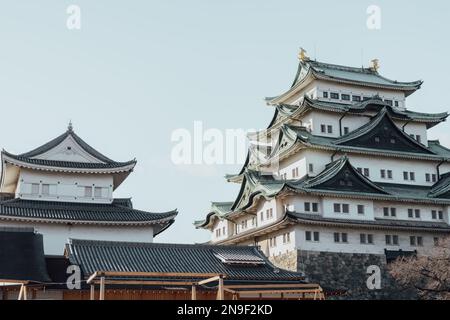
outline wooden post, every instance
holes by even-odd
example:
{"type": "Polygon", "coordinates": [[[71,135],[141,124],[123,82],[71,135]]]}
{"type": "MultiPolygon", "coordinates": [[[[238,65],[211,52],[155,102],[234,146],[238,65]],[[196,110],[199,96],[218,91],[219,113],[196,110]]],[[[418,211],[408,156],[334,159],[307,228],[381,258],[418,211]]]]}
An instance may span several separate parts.
{"type": "Polygon", "coordinates": [[[28,299],[27,288],[24,284],[23,296],[25,301],[26,300],[28,299]]]}
{"type": "Polygon", "coordinates": [[[91,284],[90,289],[90,300],[95,300],[95,288],[94,284],[91,284]]]}
{"type": "Polygon", "coordinates": [[[105,300],[105,278],[103,275],[100,279],[100,295],[99,300],[105,300]]]}
{"type": "Polygon", "coordinates": [[[223,278],[221,275],[218,280],[218,289],[217,300],[224,300],[224,283],[223,278]]]}
{"type": "Polygon", "coordinates": [[[193,300],[197,300],[197,298],[196,285],[194,285],[196,284],[192,285],[192,292],[191,299],[193,300]]]}
{"type": "Polygon", "coordinates": [[[22,300],[24,287],[24,284],[22,284],[20,288],[19,294],[18,296],[18,300],[22,300]]]}

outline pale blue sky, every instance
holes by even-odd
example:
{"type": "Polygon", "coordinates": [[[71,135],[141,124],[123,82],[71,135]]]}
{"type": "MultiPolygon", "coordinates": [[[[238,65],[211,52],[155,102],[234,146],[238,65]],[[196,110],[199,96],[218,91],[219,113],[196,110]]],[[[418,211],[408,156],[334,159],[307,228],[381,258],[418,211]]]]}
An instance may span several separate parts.
{"type": "MultiPolygon", "coordinates": [[[[160,211],[178,208],[180,212],[175,225],[154,240],[162,242],[202,242],[209,238],[208,232],[194,230],[191,222],[206,215],[211,201],[234,200],[240,186],[224,182],[223,174],[236,172],[240,167],[221,166],[193,168],[173,166],[170,157],[172,131],[178,128],[192,129],[194,120],[203,120],[205,128],[259,128],[268,125],[273,111],[263,102],[263,97],[279,94],[289,86],[295,75],[299,45],[305,47],[311,57],[328,62],[358,66],[374,58],[380,58],[381,73],[390,78],[406,81],[421,79],[425,81],[423,88],[407,100],[409,108],[419,111],[438,112],[449,110],[448,75],[450,71],[449,19],[450,5],[449,1],[422,2],[393,1],[161,1],[51,0],[30,1],[2,1],[0,9],[0,105],[2,109],[2,121],[0,127],[0,146],[12,152],[21,153],[39,145],[62,133],[71,118],[76,132],[94,147],[117,161],[137,157],[137,169],[118,190],[116,196],[132,196],[137,208],[160,211]],[[366,28],[366,8],[372,4],[379,5],[382,11],[381,31],[371,31],[366,28]],[[71,3],[81,7],[81,31],[69,31],[66,27],[66,9],[71,3]]],[[[449,124],[445,123],[431,131],[431,137],[450,144],[449,124]]]]}

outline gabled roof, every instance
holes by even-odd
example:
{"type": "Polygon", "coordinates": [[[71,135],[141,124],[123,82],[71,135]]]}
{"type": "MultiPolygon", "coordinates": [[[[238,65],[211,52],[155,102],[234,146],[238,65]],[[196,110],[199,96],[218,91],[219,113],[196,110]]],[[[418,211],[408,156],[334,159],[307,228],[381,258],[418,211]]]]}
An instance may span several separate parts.
{"type": "MultiPolygon", "coordinates": [[[[46,143],[39,147],[28,152],[16,155],[3,150],[2,155],[3,160],[14,165],[38,169],[44,167],[46,171],[50,167],[56,170],[71,171],[78,169],[81,171],[104,170],[122,172],[131,171],[136,164],[136,160],[132,160],[124,162],[120,162],[114,161],[99,152],[88,144],[75,133],[70,124],[67,131],[54,139],[46,143]],[[69,139],[84,152],[92,158],[91,161],[80,161],[55,159],[45,155],[61,145],[69,139]]],[[[68,146],[66,151],[71,153],[72,147],[68,146]]]]}
{"type": "Polygon", "coordinates": [[[341,137],[334,141],[335,145],[345,145],[382,150],[387,150],[409,152],[417,153],[434,154],[433,152],[423,145],[412,138],[403,131],[399,129],[390,116],[386,108],[383,108],[380,112],[367,123],[359,128],[341,137]]]}
{"type": "Polygon", "coordinates": [[[207,226],[212,222],[214,217],[222,218],[226,216],[231,210],[231,208],[233,204],[233,202],[212,202],[210,212],[209,212],[204,220],[195,221],[193,225],[197,227],[195,228],[203,228],[207,226]]]}
{"type": "Polygon", "coordinates": [[[10,200],[0,201],[0,220],[60,223],[107,225],[161,225],[161,228],[171,224],[177,214],[177,210],[161,213],[156,213],[133,209],[130,205],[128,199],[118,199],[109,204],[65,202],[30,200],[16,198],[10,200]]]}
{"type": "Polygon", "coordinates": [[[299,63],[294,81],[290,89],[279,96],[266,98],[267,104],[277,104],[282,103],[287,98],[291,96],[303,88],[313,80],[316,79],[328,81],[336,83],[341,83],[366,87],[403,91],[407,97],[421,87],[423,81],[401,82],[395,80],[391,80],[380,75],[377,71],[372,68],[362,68],[345,66],[309,60],[299,61],[299,63]]]}
{"type": "Polygon", "coordinates": [[[272,265],[260,250],[252,246],[221,246],[193,244],[173,244],[97,241],[70,239],[66,247],[66,253],[71,263],[80,266],[85,279],[97,271],[108,272],[112,271],[177,273],[194,274],[212,273],[225,275],[225,281],[247,280],[256,281],[261,280],[286,281],[300,281],[304,279],[303,274],[280,269],[272,265]]]}
{"type": "Polygon", "coordinates": [[[0,228],[0,282],[10,282],[17,283],[36,282],[40,283],[50,281],[46,266],[43,245],[43,236],[34,232],[34,230],[29,228],[0,228]]]}
{"type": "Polygon", "coordinates": [[[302,188],[309,189],[334,190],[356,192],[388,194],[382,187],[378,186],[356,170],[350,163],[348,157],[344,155],[344,156],[327,165],[324,171],[316,176],[306,180],[303,184],[302,188]]]}

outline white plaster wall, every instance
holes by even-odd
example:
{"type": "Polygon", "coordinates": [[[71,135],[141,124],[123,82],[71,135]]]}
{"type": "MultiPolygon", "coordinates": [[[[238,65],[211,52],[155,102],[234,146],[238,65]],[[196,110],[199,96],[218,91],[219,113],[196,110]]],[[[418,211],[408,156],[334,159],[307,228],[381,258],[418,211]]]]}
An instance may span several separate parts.
{"type": "Polygon", "coordinates": [[[361,253],[384,254],[384,249],[393,250],[416,250],[420,253],[424,253],[434,246],[434,241],[432,237],[439,236],[439,234],[411,232],[387,231],[368,230],[360,229],[361,230],[339,228],[331,229],[333,228],[314,226],[305,226],[297,225],[295,228],[295,233],[296,249],[316,251],[355,253],[361,253]],[[348,243],[334,243],[334,232],[343,232],[348,234],[348,243]],[[305,231],[319,231],[319,242],[306,241],[305,236],[305,231]],[[387,246],[385,243],[385,235],[399,235],[399,245],[391,245],[387,246]],[[360,233],[369,234],[373,234],[374,244],[360,244],[360,233]],[[423,247],[410,246],[410,236],[423,236],[423,247]]]}
{"type": "Polygon", "coordinates": [[[417,204],[406,204],[398,202],[376,201],[374,205],[375,217],[385,219],[409,220],[418,221],[428,221],[441,222],[445,221],[445,217],[447,213],[448,206],[425,205],[417,204]],[[396,217],[385,217],[383,213],[383,207],[396,208],[396,217]],[[412,219],[408,217],[408,209],[420,209],[420,219],[414,218],[412,219]],[[442,211],[443,211],[444,219],[440,220],[436,212],[437,219],[432,219],[431,210],[442,211]]]}
{"type": "Polygon", "coordinates": [[[147,242],[153,242],[153,226],[131,226],[127,227],[107,226],[68,225],[64,224],[52,224],[21,222],[11,222],[1,221],[0,226],[5,227],[31,227],[43,235],[44,247],[44,251],[46,255],[62,255],[64,251],[64,246],[67,242],[67,238],[95,240],[116,241],[147,242]]]}
{"type": "Polygon", "coordinates": [[[293,176],[292,169],[298,168],[298,177],[294,178],[296,179],[300,178],[306,175],[308,170],[306,158],[306,150],[301,150],[303,151],[298,152],[294,155],[288,158],[281,161],[280,160],[279,169],[279,176],[284,175],[282,174],[286,173],[288,179],[293,179],[294,177],[293,176]]]}
{"type": "Polygon", "coordinates": [[[82,175],[56,173],[23,169],[20,173],[19,179],[16,192],[16,196],[25,199],[60,201],[77,202],[100,203],[111,203],[113,194],[113,179],[112,175],[104,175],[94,174],[90,175],[86,174],[82,175]],[[31,195],[31,183],[36,183],[49,184],[54,186],[55,193],[48,196],[31,195]],[[84,186],[99,187],[106,188],[101,198],[88,198],[84,197],[84,186]]]}
{"type": "Polygon", "coordinates": [[[336,218],[358,220],[374,220],[374,206],[373,201],[369,200],[359,200],[340,198],[324,198],[322,203],[323,211],[323,217],[330,218],[336,218]],[[349,213],[334,213],[334,203],[340,203],[342,208],[342,204],[349,204],[349,213]],[[364,205],[364,214],[357,214],[357,205],[364,205]]]}
{"type": "Polygon", "coordinates": [[[229,227],[229,223],[228,220],[216,218],[216,221],[212,230],[211,239],[213,242],[222,240],[232,235],[232,231],[229,227]],[[219,228],[221,231],[220,236],[216,236],[216,232],[219,228]],[[224,227],[225,229],[225,234],[224,231],[224,227]]]}

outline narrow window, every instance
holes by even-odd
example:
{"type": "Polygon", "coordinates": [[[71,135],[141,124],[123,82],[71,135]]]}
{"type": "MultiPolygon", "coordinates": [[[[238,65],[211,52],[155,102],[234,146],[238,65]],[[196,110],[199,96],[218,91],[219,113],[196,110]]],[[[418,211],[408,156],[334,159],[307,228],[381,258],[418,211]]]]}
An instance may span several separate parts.
{"type": "Polygon", "coordinates": [[[417,142],[421,143],[421,136],[420,135],[416,135],[416,138],[417,142]]]}
{"type": "Polygon", "coordinates": [[[367,241],[369,244],[373,244],[373,235],[372,234],[368,234],[367,237],[367,241]]]}
{"type": "Polygon", "coordinates": [[[92,196],[92,187],[88,186],[87,185],[84,189],[84,196],[87,197],[91,198],[92,196]]]}
{"type": "Polygon", "coordinates": [[[38,195],[39,193],[39,184],[35,183],[34,182],[31,186],[31,193],[34,195],[38,195]]]}
{"type": "Polygon", "coordinates": [[[413,209],[408,209],[408,216],[409,218],[413,218],[413,209]]]}
{"type": "Polygon", "coordinates": [[[333,132],[332,127],[333,126],[329,125],[327,127],[327,132],[330,134],[333,132]]]}
{"type": "Polygon", "coordinates": [[[420,218],[420,209],[415,209],[415,218],[420,218]]]}
{"type": "Polygon", "coordinates": [[[306,231],[305,233],[305,237],[306,241],[311,241],[311,231],[306,231]]]}
{"type": "Polygon", "coordinates": [[[393,245],[399,245],[399,240],[398,235],[393,235],[392,238],[393,245]]]}
{"type": "Polygon", "coordinates": [[[384,207],[383,210],[383,214],[385,217],[389,216],[389,208],[388,207],[384,207]]]}
{"type": "Polygon", "coordinates": [[[344,130],[344,134],[348,134],[349,132],[349,127],[345,127],[343,128],[344,130]]]}
{"type": "Polygon", "coordinates": [[[323,94],[323,98],[328,98],[328,92],[325,92],[324,90],[323,94]]]}
{"type": "Polygon", "coordinates": [[[349,101],[350,99],[350,95],[348,94],[341,94],[341,99],[345,101],[349,101]]]}
{"type": "Polygon", "coordinates": [[[349,204],[342,204],[342,212],[345,213],[349,213],[349,204]]]}
{"type": "Polygon", "coordinates": [[[365,244],[366,242],[366,234],[360,234],[360,242],[361,244],[365,244]]]}
{"type": "Polygon", "coordinates": [[[414,172],[410,172],[410,179],[411,181],[415,181],[415,173],[414,172]]]}
{"type": "Polygon", "coordinates": [[[436,174],[432,174],[432,182],[436,182],[437,180],[437,175],[436,174]]]}
{"type": "Polygon", "coordinates": [[[338,243],[339,241],[340,243],[340,234],[338,233],[334,233],[334,242],[338,243]]]}
{"type": "Polygon", "coordinates": [[[416,244],[416,237],[414,236],[410,236],[410,244],[411,246],[415,246],[416,244]]]}
{"type": "Polygon", "coordinates": [[[305,202],[304,205],[304,210],[305,212],[309,212],[311,210],[310,205],[310,203],[309,202],[305,202]]]}
{"type": "Polygon", "coordinates": [[[313,233],[314,241],[318,242],[319,240],[319,232],[315,232],[313,233]]]}
{"type": "Polygon", "coordinates": [[[323,124],[321,124],[321,131],[322,133],[326,133],[326,126],[323,124]]]}
{"type": "Polygon", "coordinates": [[[337,93],[331,92],[330,95],[331,99],[339,99],[339,93],[337,93]]]}
{"type": "Polygon", "coordinates": [[[314,171],[313,168],[313,164],[311,163],[307,166],[310,168],[308,168],[310,173],[312,173],[314,171]]]}
{"type": "Polygon", "coordinates": [[[364,205],[359,205],[358,204],[357,209],[358,214],[363,214],[365,213],[365,209],[364,205]]]}
{"type": "Polygon", "coordinates": [[[385,235],[385,241],[386,245],[390,245],[391,243],[391,235],[385,235]]]}
{"type": "Polygon", "coordinates": [[[435,237],[433,238],[434,246],[439,246],[439,238],[438,237],[435,237]]]}
{"type": "Polygon", "coordinates": [[[392,217],[395,217],[396,215],[396,208],[390,208],[390,212],[392,217]]]}
{"type": "Polygon", "coordinates": [[[260,220],[263,221],[264,221],[264,215],[262,211],[260,213],[260,220]]]}
{"type": "Polygon", "coordinates": [[[388,179],[392,179],[393,177],[392,170],[387,170],[387,175],[388,179]]]}
{"type": "Polygon", "coordinates": [[[369,177],[369,175],[370,177],[369,168],[364,168],[364,176],[369,177]]]}
{"type": "Polygon", "coordinates": [[[399,106],[399,102],[397,101],[395,101],[395,106],[398,107],[399,106]]]}
{"type": "Polygon", "coordinates": [[[318,203],[312,203],[312,211],[314,212],[318,212],[318,203]]]}
{"type": "Polygon", "coordinates": [[[352,101],[356,102],[360,102],[361,100],[361,96],[353,95],[352,96],[352,101]]]}
{"type": "Polygon", "coordinates": [[[382,179],[385,179],[386,175],[386,170],[385,169],[381,169],[380,171],[380,175],[382,179]]]}
{"type": "Polygon", "coordinates": [[[426,182],[430,182],[431,180],[430,175],[431,174],[427,173],[426,172],[425,177],[426,182]]]}
{"type": "Polygon", "coordinates": [[[407,181],[409,176],[408,177],[408,172],[404,171],[403,173],[403,177],[405,181],[407,181]]]}
{"type": "Polygon", "coordinates": [[[42,184],[42,195],[49,195],[50,193],[50,185],[48,184],[42,184]]]}
{"type": "Polygon", "coordinates": [[[347,233],[343,233],[341,234],[342,240],[342,242],[347,243],[348,241],[347,237],[347,233]]]}
{"type": "Polygon", "coordinates": [[[336,213],[340,213],[341,211],[341,204],[337,203],[334,203],[334,212],[336,213]]]}
{"type": "Polygon", "coordinates": [[[417,239],[417,245],[419,246],[423,246],[423,238],[420,236],[418,236],[417,239]]]}
{"type": "Polygon", "coordinates": [[[439,219],[441,219],[442,221],[443,217],[443,211],[438,211],[438,215],[439,219]]]}
{"type": "Polygon", "coordinates": [[[436,210],[433,210],[431,211],[432,219],[437,219],[437,214],[436,210]]]}

